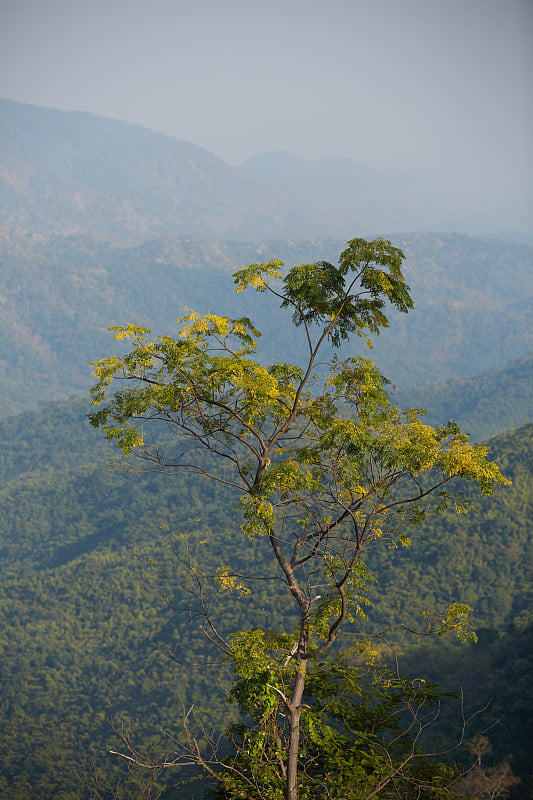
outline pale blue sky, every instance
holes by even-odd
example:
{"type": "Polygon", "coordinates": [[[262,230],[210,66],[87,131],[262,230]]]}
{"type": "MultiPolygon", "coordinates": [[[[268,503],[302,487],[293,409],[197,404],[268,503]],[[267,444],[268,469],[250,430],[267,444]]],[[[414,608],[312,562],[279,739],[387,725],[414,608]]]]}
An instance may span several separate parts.
{"type": "Polygon", "coordinates": [[[206,0],[0,0],[0,97],[56,108],[82,110],[137,123],[191,141],[234,163],[267,150],[284,149],[309,158],[345,156],[372,167],[422,173],[456,185],[458,190],[486,197],[487,203],[520,204],[532,185],[533,97],[533,0],[206,0]]]}

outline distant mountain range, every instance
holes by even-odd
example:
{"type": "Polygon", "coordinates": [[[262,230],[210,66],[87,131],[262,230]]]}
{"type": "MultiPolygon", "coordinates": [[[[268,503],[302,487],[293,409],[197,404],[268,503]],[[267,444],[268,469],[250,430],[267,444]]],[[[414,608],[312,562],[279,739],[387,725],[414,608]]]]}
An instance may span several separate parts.
{"type": "Polygon", "coordinates": [[[219,238],[256,239],[287,237],[309,238],[326,235],[344,236],[354,228],[348,214],[342,219],[319,203],[303,200],[259,182],[244,171],[228,166],[219,158],[191,143],[153,132],[142,127],[78,112],[64,112],[3,100],[0,105],[0,228],[15,227],[42,233],[86,233],[129,244],[164,235],[195,234],[219,238]]]}
{"type": "Polygon", "coordinates": [[[346,239],[355,234],[371,235],[397,231],[458,231],[495,235],[512,228],[519,239],[533,233],[525,218],[520,219],[513,208],[507,215],[466,219],[469,200],[409,175],[377,172],[347,159],[335,158],[312,162],[282,151],[254,157],[237,168],[192,143],[157,133],[142,127],[81,112],[65,112],[0,99],[0,228],[20,228],[40,233],[86,233],[128,244],[159,236],[193,234],[210,238],[248,240],[279,238],[315,239],[329,237],[346,239]]]}
{"type": "Polygon", "coordinates": [[[533,243],[533,207],[509,208],[502,197],[501,209],[479,211],[480,201],[473,186],[471,196],[452,188],[438,185],[410,173],[387,173],[370,169],[347,158],[329,158],[316,161],[306,160],[288,152],[278,151],[255,156],[242,164],[241,168],[259,181],[283,191],[289,191],[303,199],[324,203],[336,209],[341,219],[349,213],[352,219],[359,222],[363,230],[373,233],[400,231],[453,231],[495,236],[533,243]]]}
{"type": "MultiPolygon", "coordinates": [[[[280,191],[290,192],[303,200],[319,203],[336,212],[341,220],[348,215],[360,229],[372,234],[401,231],[458,231],[479,234],[503,234],[502,221],[482,214],[475,218],[467,214],[469,206],[477,204],[474,199],[465,197],[454,190],[438,186],[415,175],[406,173],[387,173],[371,169],[346,158],[329,158],[316,161],[307,160],[287,152],[279,151],[255,156],[242,164],[241,168],[257,180],[280,191]]],[[[516,216],[511,221],[516,224],[516,216]]]]}

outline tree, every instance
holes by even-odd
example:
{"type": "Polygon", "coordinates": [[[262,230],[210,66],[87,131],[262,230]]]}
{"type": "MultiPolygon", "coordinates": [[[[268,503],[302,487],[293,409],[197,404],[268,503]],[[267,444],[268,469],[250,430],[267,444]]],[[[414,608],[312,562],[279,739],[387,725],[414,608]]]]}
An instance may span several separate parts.
{"type": "MultiPolygon", "coordinates": [[[[405,313],[414,306],[402,273],[404,254],[385,240],[352,239],[335,266],[325,261],[292,267],[283,278],[282,262],[275,260],[242,268],[234,274],[237,293],[249,287],[277,298],[307,342],[307,360],[302,366],[280,361],[265,367],[255,356],[260,333],[246,316],[237,319],[189,311],[179,319],[180,335],[150,338],[150,330],[132,324],[112,327],[116,339],[132,339],[129,353],[94,362],[93,404],[105,404],[91,415],[91,422],[127,455],[138,454],[147,468],[174,474],[191,472],[233,488],[242,518],[242,534],[252,540],[263,536],[269,543],[272,564],[278,570],[278,591],[288,592],[297,615],[297,626],[280,632],[255,629],[225,635],[219,631],[206,605],[200,605],[206,635],[234,662],[238,679],[255,692],[255,700],[241,696],[243,707],[257,706],[262,727],[268,722],[269,753],[277,749],[276,763],[269,761],[272,789],[249,797],[279,798],[282,784],[285,800],[297,800],[302,754],[311,733],[304,698],[312,664],[320,664],[344,631],[358,632],[356,621],[364,617],[370,580],[362,555],[371,544],[385,540],[392,546],[410,544],[406,529],[455,501],[447,485],[457,477],[476,482],[484,494],[505,481],[495,464],[488,462],[486,447],[472,446],[453,422],[434,428],[423,424],[419,410],[400,411],[391,401],[386,380],[370,360],[360,356],[340,359],[335,351],[352,337],[369,337],[387,326],[386,303],[405,313]],[[161,426],[175,434],[172,445],[162,437],[161,426]]],[[[221,563],[217,579],[220,590],[237,595],[250,591],[247,579],[221,563]]],[[[443,615],[439,630],[463,630],[469,607],[456,603],[443,615]]]]}

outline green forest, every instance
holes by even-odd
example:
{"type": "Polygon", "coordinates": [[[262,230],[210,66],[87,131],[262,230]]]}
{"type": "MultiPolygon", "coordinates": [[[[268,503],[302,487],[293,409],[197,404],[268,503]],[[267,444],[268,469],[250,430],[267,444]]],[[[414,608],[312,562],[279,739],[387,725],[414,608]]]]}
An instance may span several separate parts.
{"type": "MultiPolygon", "coordinates": [[[[289,265],[323,258],[335,262],[345,243],[339,240],[242,242],[212,241],[196,235],[151,240],[140,245],[121,246],[85,235],[59,236],[0,229],[0,345],[9,358],[0,359],[1,416],[84,392],[91,381],[89,362],[108,353],[108,326],[131,321],[173,335],[177,319],[186,305],[202,313],[222,311],[231,315],[247,314],[265,334],[264,357],[273,361],[290,341],[292,358],[301,359],[304,352],[302,340],[292,334],[288,320],[274,303],[263,303],[261,297],[234,294],[230,273],[241,265],[278,257],[289,265]]],[[[474,377],[491,370],[500,371],[511,362],[529,355],[533,347],[531,316],[533,245],[451,234],[413,234],[395,236],[394,243],[406,252],[405,273],[416,307],[407,315],[391,311],[391,326],[374,340],[374,349],[368,353],[392,383],[402,389],[432,382],[474,377]]],[[[530,386],[512,378],[510,407],[515,409],[531,400],[530,386]]],[[[519,420],[505,419],[504,426],[490,429],[483,437],[529,420],[523,412],[519,420]]],[[[351,355],[350,345],[342,353],[351,355]]]]}
{"type": "MultiPolygon", "coordinates": [[[[2,421],[2,604],[2,780],[0,797],[90,798],[95,775],[107,788],[120,784],[123,798],[140,791],[136,774],[127,784],[122,764],[106,752],[118,746],[110,724],[130,726],[138,746],[165,751],[169,744],[159,730],[178,731],[183,710],[194,703],[206,725],[219,730],[236,712],[224,699],[231,683],[230,672],[219,664],[208,666],[214,655],[189,615],[187,600],[180,592],[180,566],[172,549],[186,544],[209,573],[233,553],[236,532],[235,497],[221,488],[208,494],[198,479],[172,480],[169,476],[125,473],[109,467],[111,454],[87,422],[88,403],[81,399],[51,405],[2,421]]],[[[478,644],[426,646],[415,653],[413,638],[392,632],[385,637],[394,647],[403,669],[422,672],[453,692],[463,685],[467,709],[490,706],[475,722],[472,736],[488,727],[494,765],[509,759],[515,774],[528,778],[531,738],[527,738],[524,716],[531,690],[527,677],[531,655],[531,520],[533,427],[529,425],[490,440],[490,453],[513,484],[484,499],[474,496],[475,510],[464,516],[441,515],[419,530],[412,548],[394,551],[376,548],[369,563],[378,580],[367,630],[380,632],[406,620],[407,613],[460,599],[474,607],[474,625],[481,633],[478,644]]],[[[250,608],[240,603],[218,609],[225,631],[250,625],[250,608]]],[[[256,624],[275,624],[287,611],[274,605],[266,587],[256,607],[256,624]]],[[[452,704],[433,733],[437,739],[451,735],[460,711],[452,704]]],[[[164,797],[199,797],[197,781],[167,790],[164,797]]],[[[243,570],[252,569],[259,552],[238,544],[243,570]]],[[[187,776],[173,776],[164,780],[178,783],[187,776]]],[[[420,617],[406,621],[419,626],[420,617]]]]}

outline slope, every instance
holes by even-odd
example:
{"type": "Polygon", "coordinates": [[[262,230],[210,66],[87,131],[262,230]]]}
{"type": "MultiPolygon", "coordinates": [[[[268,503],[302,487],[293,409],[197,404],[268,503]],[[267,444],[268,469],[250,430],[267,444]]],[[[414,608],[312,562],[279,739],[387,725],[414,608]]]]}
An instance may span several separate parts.
{"type": "Polygon", "coordinates": [[[386,172],[369,168],[350,159],[339,157],[316,160],[306,159],[285,151],[273,151],[254,156],[241,164],[241,168],[254,178],[279,190],[289,191],[302,198],[318,200],[336,210],[343,217],[348,214],[360,228],[373,233],[410,230],[425,231],[459,231],[482,235],[497,235],[531,242],[532,206],[510,209],[502,196],[499,208],[483,209],[474,186],[470,191],[458,193],[456,187],[424,179],[419,175],[402,172],[386,172]]]}
{"type": "Polygon", "coordinates": [[[387,231],[422,230],[456,230],[452,223],[458,216],[458,204],[463,199],[444,197],[440,187],[426,185],[416,176],[405,174],[390,174],[371,169],[346,158],[329,158],[316,161],[308,160],[283,151],[277,151],[254,156],[243,163],[240,168],[254,178],[281,191],[289,191],[301,197],[312,198],[327,203],[343,215],[349,214],[360,229],[373,233],[387,231]]]}
{"type": "MultiPolygon", "coordinates": [[[[88,362],[107,354],[113,345],[106,328],[111,324],[133,322],[151,327],[156,334],[175,332],[175,320],[185,305],[200,310],[250,316],[264,333],[263,358],[273,362],[290,342],[291,358],[297,361],[306,345],[303,337],[295,337],[280,310],[261,295],[236,296],[230,275],[238,266],[279,257],[290,265],[323,259],[335,262],[346,243],[333,240],[301,242],[279,241],[256,243],[210,241],[196,237],[163,238],[128,248],[82,236],[41,236],[7,234],[0,240],[0,342],[3,356],[0,362],[0,415],[14,413],[43,401],[64,398],[86,389],[90,382],[88,362]]],[[[405,272],[417,307],[408,315],[391,315],[391,328],[376,341],[372,357],[395,385],[404,386],[470,375],[500,366],[533,350],[530,302],[533,246],[455,235],[415,235],[396,237],[394,243],[405,250],[407,258],[405,272]]],[[[364,342],[356,343],[357,353],[366,353],[364,342]]]]}
{"type": "Polygon", "coordinates": [[[288,236],[344,235],[349,226],[348,215],[340,216],[316,202],[296,197],[263,184],[194,144],[151,131],[143,127],[79,112],[64,112],[0,99],[0,229],[17,228],[43,234],[80,232],[130,243],[162,235],[192,233],[224,238],[257,238],[288,236]]]}
{"type": "Polygon", "coordinates": [[[464,431],[469,433],[473,441],[481,441],[497,434],[502,430],[513,429],[533,420],[533,355],[528,355],[506,365],[500,370],[492,370],[469,378],[455,379],[397,391],[395,395],[396,402],[402,407],[421,407],[429,410],[426,419],[429,424],[436,425],[445,420],[454,419],[464,431]]]}
{"type": "MultiPolygon", "coordinates": [[[[241,537],[236,555],[235,497],[220,488],[206,495],[203,484],[160,476],[110,472],[84,418],[85,406],[78,401],[53,405],[0,423],[5,452],[0,466],[2,519],[0,526],[0,623],[2,630],[0,745],[3,769],[0,791],[1,800],[28,800],[36,795],[77,799],[85,796],[77,775],[88,781],[95,761],[114,780],[111,760],[104,754],[113,741],[107,721],[133,726],[138,742],[151,742],[157,750],[169,746],[158,728],[178,731],[184,705],[195,703],[201,718],[217,727],[229,712],[222,698],[227,679],[216,663],[213,671],[205,662],[213,657],[190,616],[191,598],[183,589],[184,572],[168,547],[168,533],[182,531],[173,541],[176,553],[187,561],[189,552],[206,576],[214,576],[218,565],[236,557],[248,574],[262,565],[261,540],[247,546],[241,537]],[[178,662],[164,657],[157,647],[170,648],[178,662]],[[221,686],[221,694],[212,694],[215,682],[221,686]]],[[[476,608],[476,624],[504,629],[512,621],[526,621],[531,563],[531,521],[533,425],[491,440],[491,448],[514,485],[479,505],[467,518],[445,516],[415,533],[413,547],[404,552],[376,551],[370,559],[379,581],[369,628],[417,620],[411,612],[455,599],[466,600],[476,608]]],[[[258,623],[274,626],[288,611],[274,604],[267,580],[249,600],[231,606],[221,598],[218,609],[221,630],[233,630],[258,623]]]]}

